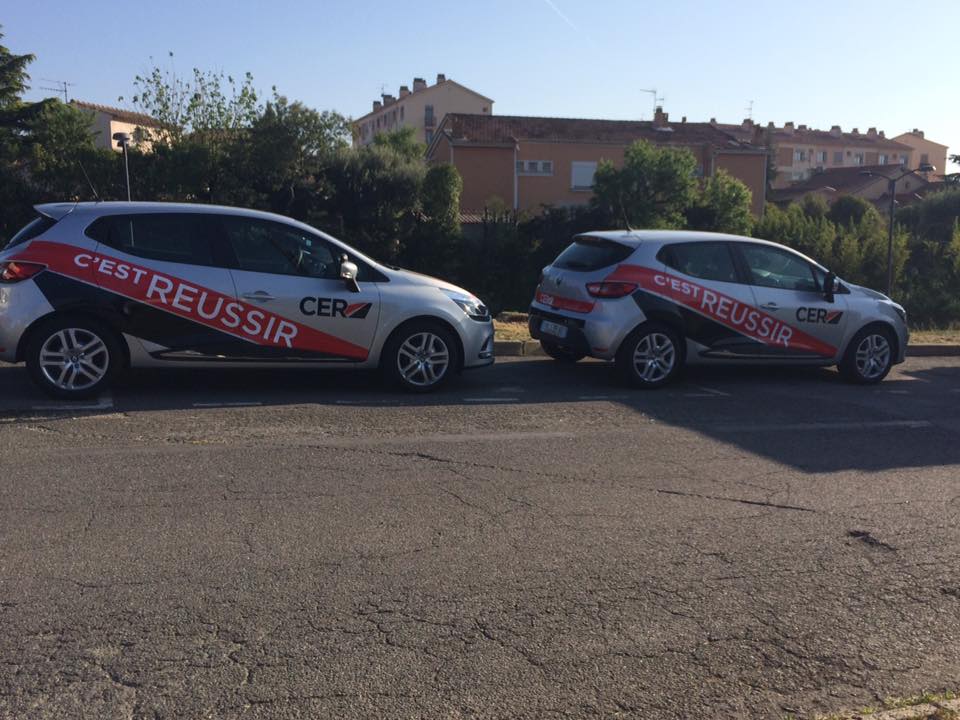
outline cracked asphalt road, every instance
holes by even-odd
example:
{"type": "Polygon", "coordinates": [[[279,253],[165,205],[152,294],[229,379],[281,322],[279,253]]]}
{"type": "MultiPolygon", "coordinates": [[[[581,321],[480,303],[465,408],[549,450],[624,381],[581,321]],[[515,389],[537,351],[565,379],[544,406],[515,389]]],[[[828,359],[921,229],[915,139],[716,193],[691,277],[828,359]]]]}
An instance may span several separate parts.
{"type": "Polygon", "coordinates": [[[862,706],[885,696],[955,688],[960,674],[960,359],[915,357],[875,389],[844,386],[833,371],[699,370],[665,392],[626,392],[601,362],[568,367],[542,359],[506,360],[428,398],[391,394],[357,374],[230,372],[138,372],[90,408],[63,409],[37,395],[20,367],[0,366],[0,718],[544,718],[548,717],[773,718],[862,706]]]}

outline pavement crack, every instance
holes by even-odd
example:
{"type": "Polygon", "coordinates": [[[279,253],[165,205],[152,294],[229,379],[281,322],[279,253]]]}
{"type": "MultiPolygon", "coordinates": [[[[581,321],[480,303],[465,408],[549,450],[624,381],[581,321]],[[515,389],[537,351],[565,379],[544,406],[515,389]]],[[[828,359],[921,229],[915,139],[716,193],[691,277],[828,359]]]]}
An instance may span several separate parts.
{"type": "Polygon", "coordinates": [[[704,499],[738,503],[747,505],[767,507],[778,509],[802,512],[816,513],[819,511],[813,508],[775,503],[766,501],[750,500],[739,498],[735,498],[702,494],[684,491],[661,489],[656,489],[656,493],[674,495],[704,499]]]}
{"type": "Polygon", "coordinates": [[[892,552],[896,552],[897,548],[887,543],[876,538],[868,531],[853,529],[847,531],[847,536],[861,541],[870,546],[892,552]]]}

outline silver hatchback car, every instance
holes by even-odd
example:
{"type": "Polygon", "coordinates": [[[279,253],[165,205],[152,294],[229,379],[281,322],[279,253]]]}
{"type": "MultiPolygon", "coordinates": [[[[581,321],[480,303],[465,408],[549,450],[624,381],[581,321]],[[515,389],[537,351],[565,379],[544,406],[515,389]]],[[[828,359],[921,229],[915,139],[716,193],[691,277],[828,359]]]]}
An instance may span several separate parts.
{"type": "Polygon", "coordinates": [[[894,364],[903,362],[909,337],[904,308],[880,293],[844,282],[813,260],[782,245],[746,237],[687,231],[611,231],[580,234],[543,272],[530,309],[529,330],[552,358],[571,362],[587,356],[615,361],[626,380],[635,386],[653,388],[668,383],[685,363],[776,363],[802,365],[838,365],[843,377],[855,383],[881,382],[894,364]]]}
{"type": "Polygon", "coordinates": [[[61,398],[84,398],[100,392],[124,366],[260,366],[280,368],[299,366],[376,368],[405,389],[420,392],[436,389],[458,371],[494,363],[494,329],[488,309],[471,293],[438,279],[382,265],[336,239],[302,223],[272,214],[234,208],[187,204],[102,202],[37,205],[38,216],[0,251],[0,360],[26,363],[32,379],[48,393],[61,398]]]}

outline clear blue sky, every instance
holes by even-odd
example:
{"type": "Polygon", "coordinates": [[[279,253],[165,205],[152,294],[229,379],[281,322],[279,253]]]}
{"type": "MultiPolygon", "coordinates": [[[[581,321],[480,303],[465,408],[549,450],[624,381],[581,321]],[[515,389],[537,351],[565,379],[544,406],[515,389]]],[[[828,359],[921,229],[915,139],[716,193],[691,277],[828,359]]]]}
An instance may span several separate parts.
{"type": "Polygon", "coordinates": [[[803,123],[824,129],[839,123],[844,129],[878,127],[893,136],[916,127],[960,153],[960,85],[957,56],[960,0],[926,0],[914,3],[888,0],[805,0],[801,2],[686,0],[472,0],[437,4],[334,0],[252,2],[248,0],[169,0],[161,4],[50,0],[8,1],[0,19],[8,48],[36,54],[30,99],[50,94],[38,89],[46,78],[72,81],[71,97],[110,104],[132,93],[132,77],[151,67],[151,57],[185,75],[195,66],[240,75],[249,69],[265,96],[273,85],[290,98],[357,117],[367,112],[383,85],[390,94],[419,75],[433,82],[438,71],[494,99],[494,113],[614,118],[651,118],[652,97],[637,90],[656,86],[671,117],[738,123],[752,99],[755,120],[803,123]]]}

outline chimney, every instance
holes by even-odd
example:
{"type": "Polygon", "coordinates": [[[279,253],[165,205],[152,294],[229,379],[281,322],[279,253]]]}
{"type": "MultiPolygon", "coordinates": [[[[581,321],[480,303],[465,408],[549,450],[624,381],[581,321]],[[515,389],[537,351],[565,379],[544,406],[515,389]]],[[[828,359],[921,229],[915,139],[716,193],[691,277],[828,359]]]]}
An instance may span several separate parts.
{"type": "Polygon", "coordinates": [[[386,94],[382,94],[383,104],[384,107],[388,107],[393,104],[396,100],[393,95],[386,94]]]}
{"type": "Polygon", "coordinates": [[[382,109],[383,106],[381,101],[374,100],[373,103],[373,112],[375,112],[382,109]]]}
{"type": "Polygon", "coordinates": [[[711,117],[709,121],[709,124],[712,126],[716,127],[717,125],[717,121],[715,117],[711,117]]]}
{"type": "Polygon", "coordinates": [[[833,125],[830,130],[830,135],[834,137],[842,137],[842,131],[841,126],[837,125],[833,125]]]}
{"type": "Polygon", "coordinates": [[[794,134],[795,128],[793,121],[789,121],[785,123],[783,130],[790,135],[794,134]]]}
{"type": "Polygon", "coordinates": [[[867,132],[867,136],[873,138],[877,137],[877,131],[876,127],[870,127],[867,132]]]}
{"type": "Polygon", "coordinates": [[[684,124],[687,122],[687,116],[682,116],[681,123],[684,124]]]}
{"type": "Polygon", "coordinates": [[[410,94],[409,87],[405,85],[401,85],[399,91],[399,98],[403,98],[410,94]]]}
{"type": "Polygon", "coordinates": [[[915,128],[914,130],[913,128],[913,134],[919,138],[922,139],[924,138],[924,131],[915,128]]]}
{"type": "Polygon", "coordinates": [[[801,124],[798,126],[798,130],[805,131],[808,129],[807,125],[805,124],[801,124]]]}
{"type": "Polygon", "coordinates": [[[752,129],[754,125],[752,119],[747,118],[742,121],[741,126],[742,131],[748,131],[752,129]]]}
{"type": "Polygon", "coordinates": [[[885,139],[885,132],[881,130],[880,132],[879,130],[879,136],[881,139],[885,139]]]}
{"type": "Polygon", "coordinates": [[[655,127],[663,127],[667,125],[668,121],[668,114],[664,113],[661,106],[657,106],[655,110],[654,118],[653,123],[655,127]]]}
{"type": "Polygon", "coordinates": [[[776,129],[773,121],[769,121],[767,125],[767,129],[770,131],[774,131],[776,129]]]}
{"type": "Polygon", "coordinates": [[[446,80],[445,74],[439,73],[438,72],[436,82],[437,84],[441,84],[445,82],[446,80]]]}
{"type": "Polygon", "coordinates": [[[417,92],[419,90],[424,89],[428,86],[424,78],[416,77],[413,81],[413,92],[417,92]]]}
{"type": "Polygon", "coordinates": [[[755,145],[765,145],[764,131],[763,127],[758,124],[754,126],[752,143],[755,145]]]}
{"type": "Polygon", "coordinates": [[[858,135],[860,134],[858,128],[853,128],[851,132],[852,135],[858,135]]]}

